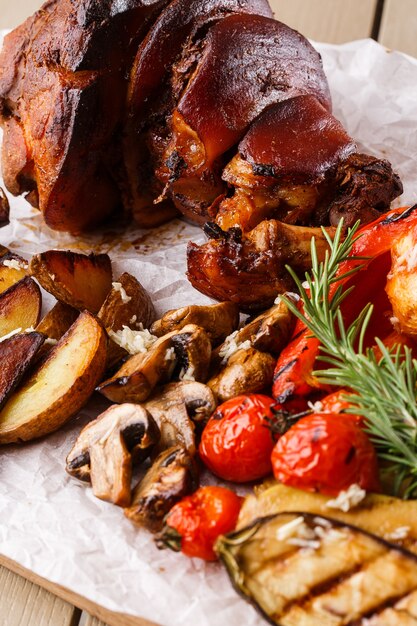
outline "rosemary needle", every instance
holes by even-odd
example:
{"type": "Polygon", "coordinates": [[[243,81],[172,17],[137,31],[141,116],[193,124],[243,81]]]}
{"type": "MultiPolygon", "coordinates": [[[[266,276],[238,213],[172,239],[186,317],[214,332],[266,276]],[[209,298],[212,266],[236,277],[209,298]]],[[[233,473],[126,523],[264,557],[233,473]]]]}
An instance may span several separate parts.
{"type": "Polygon", "coordinates": [[[373,312],[372,302],[367,304],[357,318],[349,327],[345,326],[340,305],[354,287],[346,288],[341,283],[331,289],[331,285],[338,283],[362,268],[360,264],[344,274],[338,274],[340,265],[351,255],[359,224],[350,229],[342,240],[342,223],[338,226],[333,242],[323,228],[329,247],[323,262],[318,262],[314,238],[311,243],[312,255],[312,271],[306,274],[307,290],[291,268],[287,268],[298,287],[303,303],[303,312],[288,298],[281,296],[289,308],[306,326],[321,343],[319,360],[328,365],[328,369],[321,369],[313,373],[320,382],[348,389],[346,398],[352,405],[348,412],[364,416],[367,430],[387,471],[392,475],[394,491],[402,490],[402,495],[407,498],[417,496],[417,404],[416,400],[417,364],[409,348],[398,345],[389,350],[378,337],[374,339],[381,356],[377,357],[373,349],[363,347],[365,333],[373,312]]]}

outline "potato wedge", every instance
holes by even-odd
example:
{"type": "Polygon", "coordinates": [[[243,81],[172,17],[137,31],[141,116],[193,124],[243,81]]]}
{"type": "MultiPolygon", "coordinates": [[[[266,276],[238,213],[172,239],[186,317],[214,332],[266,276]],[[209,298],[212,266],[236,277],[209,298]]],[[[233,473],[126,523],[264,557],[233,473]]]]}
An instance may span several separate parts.
{"type": "MultiPolygon", "coordinates": [[[[150,296],[137,279],[128,273],[124,273],[116,281],[99,311],[98,316],[108,332],[112,331],[116,332],[126,326],[135,330],[142,326],[147,329],[156,317],[155,310],[150,296]],[[118,285],[117,289],[114,285],[118,285]]],[[[107,369],[112,368],[128,354],[128,352],[115,343],[110,337],[108,348],[108,354],[107,369]]]]}
{"type": "Polygon", "coordinates": [[[0,186],[0,227],[5,225],[9,223],[9,218],[10,208],[8,200],[6,195],[2,188],[0,186]]]}
{"type": "Polygon", "coordinates": [[[3,255],[0,254],[0,293],[6,290],[10,287],[24,278],[28,275],[27,263],[24,259],[10,252],[7,252],[3,255]]]}
{"type": "Polygon", "coordinates": [[[0,295],[0,338],[18,329],[24,329],[35,327],[39,320],[42,301],[40,289],[32,278],[26,277],[10,287],[0,295]]]}
{"type": "Polygon", "coordinates": [[[44,289],[50,293],[58,300],[80,310],[87,310],[93,313],[97,313],[102,305],[112,286],[112,271],[110,259],[107,254],[94,254],[86,255],[69,251],[50,250],[34,256],[30,264],[30,271],[44,289]]]}
{"type": "Polygon", "coordinates": [[[74,323],[79,315],[79,311],[68,305],[62,302],[57,302],[54,306],[39,323],[36,329],[36,331],[43,334],[47,337],[59,341],[74,323]]]}
{"type": "Polygon", "coordinates": [[[153,303],[148,293],[136,278],[128,273],[123,273],[113,285],[120,285],[119,288],[112,287],[105,300],[98,314],[99,319],[101,320],[106,329],[110,329],[114,331],[120,330],[124,325],[132,328],[138,328],[141,323],[144,328],[149,328],[156,315],[153,303]]]}
{"type": "Polygon", "coordinates": [[[99,321],[88,312],[83,312],[70,329],[53,349],[49,355],[26,380],[22,387],[11,397],[0,413],[0,443],[10,443],[27,441],[44,436],[56,430],[72,417],[88,400],[102,376],[105,368],[107,339],[105,331],[99,321]]]}
{"type": "Polygon", "coordinates": [[[3,407],[11,394],[16,388],[33,363],[38,352],[44,341],[44,336],[36,332],[31,332],[27,333],[17,334],[0,342],[0,409],[3,407]]]}

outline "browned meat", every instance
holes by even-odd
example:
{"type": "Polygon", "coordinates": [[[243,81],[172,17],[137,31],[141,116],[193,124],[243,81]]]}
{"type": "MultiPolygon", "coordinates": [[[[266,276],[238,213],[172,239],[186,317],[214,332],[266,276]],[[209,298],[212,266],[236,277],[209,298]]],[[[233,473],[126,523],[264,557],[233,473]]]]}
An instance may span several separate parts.
{"type": "Polygon", "coordinates": [[[3,153],[2,158],[5,183],[9,190],[16,195],[24,193],[31,204],[41,209],[48,225],[55,229],[75,232],[88,228],[100,221],[120,205],[119,191],[109,171],[109,162],[116,158],[115,132],[123,114],[126,89],[125,71],[130,67],[139,42],[143,38],[153,16],[166,4],[168,0],[131,0],[121,3],[116,0],[50,0],[33,16],[7,36],[0,58],[0,118],[4,131],[3,153]]]}
{"type": "MultiPolygon", "coordinates": [[[[311,238],[315,236],[318,257],[323,260],[327,245],[322,229],[288,225],[276,220],[264,220],[255,229],[244,235],[240,229],[231,229],[225,233],[216,224],[206,225],[205,231],[212,238],[205,245],[199,246],[191,242],[188,247],[188,278],[196,289],[219,300],[229,300],[238,304],[242,310],[262,310],[272,305],[278,293],[289,291],[294,287],[293,282],[285,267],[287,263],[297,272],[302,273],[311,268],[311,257],[310,250],[311,238]]],[[[330,235],[334,229],[329,228],[330,235]]]]}
{"type": "Polygon", "coordinates": [[[175,107],[182,90],[182,83],[187,78],[182,65],[178,75],[172,81],[171,68],[181,56],[185,56],[187,67],[190,63],[190,50],[201,36],[202,32],[217,21],[232,13],[254,13],[272,18],[272,13],[267,0],[173,0],[160,15],[139,48],[131,71],[127,107],[127,118],[124,135],[124,159],[127,175],[127,182],[123,195],[124,204],[132,211],[137,222],[141,225],[147,227],[162,223],[177,212],[172,202],[168,200],[160,202],[156,208],[153,201],[163,191],[163,185],[154,177],[154,171],[160,164],[166,146],[167,124],[171,112],[175,107]]]}

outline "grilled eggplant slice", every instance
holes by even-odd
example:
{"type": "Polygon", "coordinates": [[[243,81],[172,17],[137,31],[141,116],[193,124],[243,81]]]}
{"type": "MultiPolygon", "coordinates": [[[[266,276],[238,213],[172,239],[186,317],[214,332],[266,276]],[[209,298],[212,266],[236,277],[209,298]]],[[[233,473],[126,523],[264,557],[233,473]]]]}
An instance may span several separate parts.
{"type": "Polygon", "coordinates": [[[81,480],[91,482],[94,495],[99,498],[124,507],[129,506],[131,498],[131,483],[133,462],[138,459],[143,460],[148,456],[158,441],[160,435],[158,427],[149,413],[140,406],[132,404],[113,405],[83,429],[68,456],[66,462],[66,469],[69,474],[81,480]]]}
{"type": "Polygon", "coordinates": [[[259,519],[247,527],[219,539],[216,548],[236,589],[252,602],[271,623],[281,626],[336,626],[362,624],[366,618],[379,624],[387,624],[380,619],[383,612],[389,610],[399,615],[396,624],[401,624],[402,607],[417,591],[417,556],[360,529],[326,517],[307,513],[286,512],[259,519]]]}
{"type": "Polygon", "coordinates": [[[172,447],[160,453],[144,477],[136,487],[133,493],[132,503],[130,507],[125,509],[125,514],[133,523],[146,528],[152,532],[157,532],[161,530],[163,525],[163,520],[174,504],[197,489],[199,481],[198,467],[194,458],[182,447],[172,447]]]}
{"type": "Polygon", "coordinates": [[[243,528],[258,518],[286,511],[304,511],[312,514],[329,515],[333,518],[345,523],[354,525],[417,554],[417,503],[413,501],[406,501],[390,496],[370,494],[356,507],[347,512],[327,507],[327,503],[331,498],[322,494],[312,493],[272,482],[255,489],[255,495],[251,495],[246,498],[240,513],[237,528],[243,528]]]}

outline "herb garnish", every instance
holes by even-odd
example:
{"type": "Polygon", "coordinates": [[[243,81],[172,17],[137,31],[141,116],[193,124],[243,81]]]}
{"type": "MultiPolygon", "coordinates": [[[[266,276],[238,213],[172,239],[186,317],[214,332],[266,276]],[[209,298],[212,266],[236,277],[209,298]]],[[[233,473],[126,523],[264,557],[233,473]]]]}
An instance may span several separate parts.
{"type": "Polygon", "coordinates": [[[410,348],[398,345],[389,350],[378,337],[374,340],[382,356],[377,356],[372,348],[364,349],[364,337],[373,312],[373,304],[367,304],[357,318],[349,327],[345,326],[340,305],[355,286],[347,288],[342,284],[331,290],[331,286],[360,270],[362,266],[358,266],[343,274],[337,274],[340,264],[350,258],[359,224],[348,230],[346,238],[342,240],[342,223],[338,227],[333,241],[324,228],[323,232],[330,247],[323,262],[318,261],[314,239],[311,244],[312,256],[312,271],[304,276],[308,286],[308,292],[291,268],[287,268],[298,287],[305,309],[301,312],[289,298],[282,297],[291,311],[300,319],[321,343],[319,359],[330,367],[313,372],[321,383],[346,388],[353,393],[345,396],[353,407],[347,411],[364,417],[367,430],[377,450],[379,458],[385,462],[384,472],[389,472],[395,493],[402,491],[403,498],[417,496],[417,404],[416,400],[417,362],[412,356],[410,348]]]}

